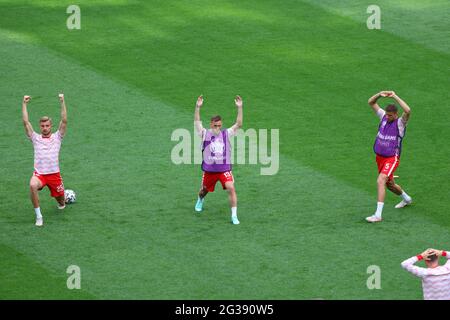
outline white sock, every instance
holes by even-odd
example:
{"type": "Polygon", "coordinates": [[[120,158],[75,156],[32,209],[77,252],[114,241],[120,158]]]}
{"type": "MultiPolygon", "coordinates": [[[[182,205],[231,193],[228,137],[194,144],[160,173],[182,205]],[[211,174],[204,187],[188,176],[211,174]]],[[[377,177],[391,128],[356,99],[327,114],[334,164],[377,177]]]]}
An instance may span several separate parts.
{"type": "Polygon", "coordinates": [[[383,202],[377,202],[377,209],[375,213],[375,215],[377,218],[381,218],[383,208],[384,204],[383,202]]]}
{"type": "Polygon", "coordinates": [[[232,217],[237,217],[237,207],[232,207],[231,209],[232,213],[232,217]]]}
{"type": "Polygon", "coordinates": [[[408,202],[411,201],[411,197],[403,191],[401,195],[401,197],[402,197],[404,201],[408,202]]]}
{"type": "Polygon", "coordinates": [[[42,217],[41,210],[40,212],[40,207],[36,208],[34,208],[36,216],[36,218],[41,219],[42,217]]]}

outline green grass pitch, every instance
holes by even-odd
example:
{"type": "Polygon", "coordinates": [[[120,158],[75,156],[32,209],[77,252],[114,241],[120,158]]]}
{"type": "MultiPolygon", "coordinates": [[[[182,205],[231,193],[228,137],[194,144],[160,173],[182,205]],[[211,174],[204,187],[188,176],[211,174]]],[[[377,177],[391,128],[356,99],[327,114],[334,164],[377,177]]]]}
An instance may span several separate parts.
{"type": "Polygon", "coordinates": [[[76,1],[81,9],[81,30],[66,29],[67,4],[59,1],[0,1],[0,108],[2,124],[0,128],[0,299],[422,299],[421,282],[399,267],[401,261],[429,247],[450,250],[449,187],[450,176],[449,75],[449,3],[445,0],[376,1],[381,9],[381,30],[367,30],[367,8],[374,1],[283,1],[263,0],[123,1],[76,1]],[[226,193],[219,188],[205,200],[205,212],[199,215],[193,211],[201,176],[199,165],[175,165],[170,161],[172,131],[177,128],[193,129],[194,106],[197,95],[204,94],[203,120],[219,112],[228,126],[235,120],[234,95],[241,94],[244,100],[244,129],[280,129],[280,171],[274,176],[261,176],[256,165],[236,165],[233,170],[238,194],[239,227],[230,224],[226,193]],[[27,187],[33,166],[32,147],[24,133],[20,108],[23,94],[34,96],[28,108],[35,131],[39,117],[46,114],[59,120],[58,94],[61,89],[66,94],[69,122],[60,157],[65,187],[76,191],[78,200],[61,214],[45,189],[40,194],[45,226],[37,229],[27,187]],[[395,90],[413,109],[404,144],[398,181],[414,199],[414,205],[399,211],[392,207],[400,200],[389,193],[387,197],[382,224],[370,225],[363,220],[376,209],[376,165],[372,147],[378,123],[366,100],[378,90],[395,90]],[[78,265],[81,269],[81,290],[67,290],[67,266],[78,265]],[[381,268],[381,290],[369,290],[366,285],[370,264],[381,268]]]}

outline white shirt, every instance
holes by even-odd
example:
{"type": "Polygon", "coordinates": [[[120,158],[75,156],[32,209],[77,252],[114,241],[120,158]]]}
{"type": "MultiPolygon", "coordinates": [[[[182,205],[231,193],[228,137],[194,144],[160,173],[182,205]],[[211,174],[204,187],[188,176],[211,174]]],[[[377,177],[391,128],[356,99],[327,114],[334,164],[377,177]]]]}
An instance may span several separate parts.
{"type": "Polygon", "coordinates": [[[417,256],[412,257],[402,262],[401,265],[403,268],[410,272],[414,275],[422,279],[423,294],[425,300],[450,300],[450,252],[446,252],[445,258],[448,259],[445,265],[439,266],[435,268],[425,268],[419,267],[414,265],[418,260],[417,256]]]}
{"type": "Polygon", "coordinates": [[[29,138],[33,144],[34,148],[34,167],[36,172],[40,174],[49,174],[56,173],[60,172],[59,163],[59,154],[61,143],[63,138],[58,130],[47,138],[45,138],[40,134],[33,132],[31,137],[29,138]]]}

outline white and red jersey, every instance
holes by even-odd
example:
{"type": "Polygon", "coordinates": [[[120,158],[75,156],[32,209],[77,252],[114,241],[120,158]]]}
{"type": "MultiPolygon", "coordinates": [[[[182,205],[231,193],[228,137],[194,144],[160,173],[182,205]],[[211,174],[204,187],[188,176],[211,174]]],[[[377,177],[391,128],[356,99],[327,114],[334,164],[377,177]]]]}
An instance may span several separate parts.
{"type": "Polygon", "coordinates": [[[422,279],[423,294],[425,300],[450,300],[450,252],[445,252],[444,250],[443,254],[448,260],[445,265],[439,266],[435,268],[424,268],[413,265],[418,261],[421,260],[422,256],[415,256],[406,260],[401,263],[402,267],[416,276],[422,279]]]}
{"type": "Polygon", "coordinates": [[[48,137],[44,137],[40,134],[34,132],[30,138],[33,144],[34,150],[34,167],[35,171],[39,174],[49,174],[56,173],[60,172],[59,163],[59,154],[61,143],[63,138],[58,130],[54,133],[53,133],[48,137]]]}

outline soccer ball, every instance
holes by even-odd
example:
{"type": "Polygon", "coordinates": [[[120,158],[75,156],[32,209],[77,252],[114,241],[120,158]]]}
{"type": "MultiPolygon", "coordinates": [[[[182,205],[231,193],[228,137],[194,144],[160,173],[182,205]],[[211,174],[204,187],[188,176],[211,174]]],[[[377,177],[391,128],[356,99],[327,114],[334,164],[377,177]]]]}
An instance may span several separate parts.
{"type": "Polygon", "coordinates": [[[65,203],[68,204],[74,203],[76,200],[76,195],[74,191],[69,189],[67,189],[64,191],[65,195],[65,203]]]}

